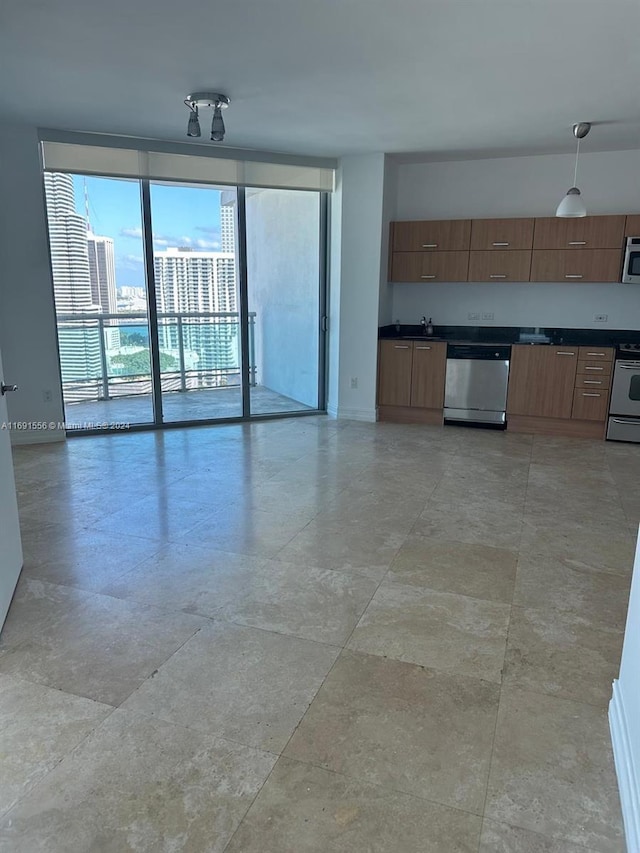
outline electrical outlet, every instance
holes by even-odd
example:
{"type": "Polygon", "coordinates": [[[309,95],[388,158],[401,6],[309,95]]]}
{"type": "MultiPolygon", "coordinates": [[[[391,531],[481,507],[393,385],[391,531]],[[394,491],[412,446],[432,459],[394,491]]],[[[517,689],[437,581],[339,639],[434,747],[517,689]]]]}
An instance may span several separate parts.
{"type": "Polygon", "coordinates": [[[480,318],[480,314],[476,312],[469,312],[468,315],[468,320],[474,321],[478,321],[480,318]]]}
{"type": "Polygon", "coordinates": [[[608,315],[606,314],[595,314],[593,318],[594,322],[607,322],[608,320],[608,315]]]}
{"type": "Polygon", "coordinates": [[[42,391],[43,397],[43,401],[46,403],[51,403],[52,401],[52,391],[48,389],[42,391]]]}
{"type": "Polygon", "coordinates": [[[356,377],[352,377],[350,381],[350,385],[351,389],[357,389],[358,387],[358,378],[356,377]]]}
{"type": "Polygon", "coordinates": [[[494,319],[494,313],[492,312],[483,312],[482,316],[482,320],[489,321],[495,320],[494,319]]]}

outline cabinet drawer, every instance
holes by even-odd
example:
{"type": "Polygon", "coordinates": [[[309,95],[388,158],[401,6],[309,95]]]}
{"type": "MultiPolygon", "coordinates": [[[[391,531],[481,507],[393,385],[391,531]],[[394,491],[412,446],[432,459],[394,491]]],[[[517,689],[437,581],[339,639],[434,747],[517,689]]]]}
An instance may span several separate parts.
{"type": "Polygon", "coordinates": [[[560,250],[533,250],[530,280],[534,282],[615,282],[620,281],[622,255],[621,250],[609,249],[596,250],[590,249],[584,249],[572,251],[560,250]]]}
{"type": "Polygon", "coordinates": [[[592,375],[597,377],[610,376],[612,369],[612,362],[600,362],[593,360],[589,360],[579,359],[577,371],[580,374],[592,375]]]}
{"type": "Polygon", "coordinates": [[[613,361],[614,349],[607,347],[595,347],[581,346],[579,349],[579,359],[584,360],[595,361],[599,360],[608,361],[613,361]]]}
{"type": "Polygon", "coordinates": [[[392,223],[393,229],[393,236],[392,245],[394,251],[456,251],[469,249],[471,226],[471,220],[428,220],[426,221],[404,221],[392,223]]]}
{"type": "Polygon", "coordinates": [[[608,402],[609,394],[608,390],[598,391],[589,391],[582,389],[576,389],[574,393],[572,415],[572,419],[584,420],[605,421],[608,413],[608,402]]]}
{"type": "Polygon", "coordinates": [[[590,216],[592,217],[567,218],[557,217],[537,218],[535,221],[533,249],[561,249],[578,250],[587,248],[592,249],[622,249],[625,226],[625,216],[590,216]]]}
{"type": "Polygon", "coordinates": [[[481,251],[471,251],[469,263],[468,280],[476,282],[485,281],[529,281],[531,258],[531,251],[516,250],[512,251],[494,251],[485,250],[481,251]]]}
{"type": "Polygon", "coordinates": [[[608,390],[610,386],[610,376],[596,375],[592,373],[586,374],[577,374],[575,385],[576,389],[580,388],[586,390],[592,390],[596,391],[601,390],[608,390]]]}
{"type": "Polygon", "coordinates": [[[527,250],[532,248],[534,227],[534,218],[522,218],[520,219],[487,219],[473,220],[471,227],[471,249],[495,251],[506,250],[527,250]]]}
{"type": "Polygon", "coordinates": [[[454,282],[467,281],[467,275],[469,256],[469,252],[450,252],[394,252],[392,263],[392,281],[399,282],[415,282],[444,281],[454,282]]]}

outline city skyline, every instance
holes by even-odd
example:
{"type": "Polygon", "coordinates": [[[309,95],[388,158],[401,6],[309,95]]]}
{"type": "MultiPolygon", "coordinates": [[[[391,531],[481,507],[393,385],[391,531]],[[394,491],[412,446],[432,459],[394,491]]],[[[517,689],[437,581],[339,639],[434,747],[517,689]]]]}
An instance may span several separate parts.
{"type": "MultiPolygon", "coordinates": [[[[145,283],[139,182],[134,180],[72,175],[76,213],[87,221],[93,233],[113,239],[115,271],[117,287],[144,287],[145,283]]],[[[206,187],[151,183],[151,209],[154,249],[158,251],[170,247],[186,247],[202,251],[222,251],[223,227],[220,214],[221,189],[206,187]]]]}

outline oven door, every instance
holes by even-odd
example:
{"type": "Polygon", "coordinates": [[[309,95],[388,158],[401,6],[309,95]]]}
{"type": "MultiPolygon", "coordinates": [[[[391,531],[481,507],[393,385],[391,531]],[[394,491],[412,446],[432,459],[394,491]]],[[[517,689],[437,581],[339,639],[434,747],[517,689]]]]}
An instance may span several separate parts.
{"type": "Polygon", "coordinates": [[[623,274],[623,282],[634,283],[640,283],[640,248],[634,247],[633,249],[628,248],[626,252],[623,274]]]}
{"type": "Polygon", "coordinates": [[[624,361],[618,360],[615,364],[614,376],[610,406],[610,414],[615,415],[626,415],[632,417],[640,418],[640,361],[624,361]]]}

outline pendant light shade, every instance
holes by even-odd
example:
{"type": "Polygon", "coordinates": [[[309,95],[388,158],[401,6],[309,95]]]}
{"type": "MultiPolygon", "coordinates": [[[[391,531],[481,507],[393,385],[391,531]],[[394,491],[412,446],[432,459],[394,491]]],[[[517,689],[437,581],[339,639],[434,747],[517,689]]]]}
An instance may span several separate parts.
{"type": "Polygon", "coordinates": [[[198,114],[198,109],[196,106],[192,111],[189,116],[187,134],[190,137],[201,137],[201,132],[198,114]]]}
{"type": "Polygon", "coordinates": [[[578,217],[584,217],[588,214],[577,184],[577,175],[579,155],[580,140],[588,134],[591,128],[591,124],[587,122],[581,122],[573,125],[573,133],[577,140],[576,156],[574,172],[574,181],[573,185],[561,201],[556,210],[556,216],[569,218],[578,217]]]}
{"type": "Polygon", "coordinates": [[[571,187],[558,206],[556,213],[556,217],[584,217],[588,214],[581,196],[580,191],[577,187],[571,187]]]}

